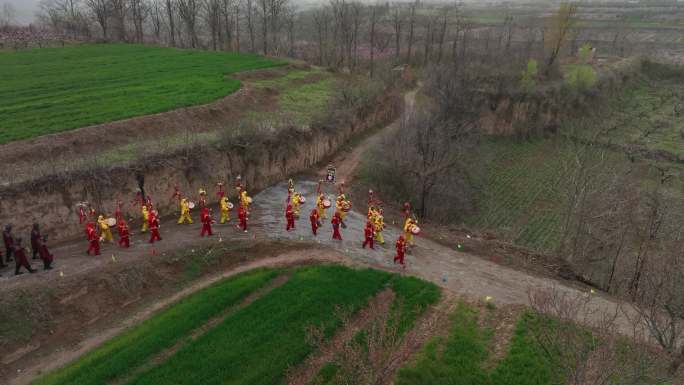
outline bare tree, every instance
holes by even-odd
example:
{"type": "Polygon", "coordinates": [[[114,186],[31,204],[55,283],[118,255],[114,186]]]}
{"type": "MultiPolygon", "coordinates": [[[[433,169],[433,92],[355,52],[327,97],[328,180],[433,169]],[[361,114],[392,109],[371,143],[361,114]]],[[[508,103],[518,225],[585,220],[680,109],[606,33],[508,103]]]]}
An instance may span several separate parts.
{"type": "Polygon", "coordinates": [[[88,8],[101,28],[104,40],[108,38],[108,22],[110,11],[110,5],[109,1],[105,0],[85,0],[85,3],[88,8]]]}
{"type": "Polygon", "coordinates": [[[0,9],[0,29],[8,28],[15,22],[15,18],[16,12],[13,5],[11,3],[3,2],[2,6],[0,9]]]}
{"type": "MultiPolygon", "coordinates": [[[[221,23],[222,9],[220,0],[204,0],[203,5],[203,15],[211,37],[212,50],[216,51],[222,39],[221,32],[221,23]]],[[[230,40],[228,40],[228,44],[230,45],[230,40]]]]}
{"type": "Polygon", "coordinates": [[[563,2],[560,6],[558,11],[551,16],[547,22],[547,27],[545,31],[545,43],[548,52],[546,61],[547,73],[556,61],[560,53],[576,24],[577,5],[573,3],[563,2]]]}
{"type": "Polygon", "coordinates": [[[418,1],[410,4],[409,19],[408,18],[409,28],[408,40],[407,55],[407,61],[410,65],[412,58],[412,50],[414,42],[414,33],[416,21],[416,9],[418,5],[418,1]]]}
{"type": "Polygon", "coordinates": [[[152,25],[155,38],[158,43],[161,43],[161,33],[163,22],[164,17],[163,16],[163,11],[162,7],[161,0],[156,0],[151,3],[150,9],[150,18],[152,25]]]}
{"type": "Polygon", "coordinates": [[[151,7],[143,0],[130,0],[130,8],[134,26],[135,32],[135,41],[142,44],[144,37],[144,25],[146,20],[150,15],[151,11],[151,7]]]}
{"type": "Polygon", "coordinates": [[[250,43],[250,52],[256,52],[256,37],[255,14],[255,5],[254,0],[246,0],[245,3],[246,11],[245,9],[245,14],[247,21],[247,26],[250,43]]]}
{"type": "Polygon", "coordinates": [[[355,2],[351,4],[352,12],[351,10],[353,28],[352,33],[351,39],[353,43],[353,52],[352,67],[355,68],[358,66],[358,50],[359,32],[361,25],[363,22],[363,14],[365,7],[359,3],[355,2]]]}
{"type": "Polygon", "coordinates": [[[127,0],[109,0],[110,4],[112,24],[112,28],[118,41],[126,41],[126,19],[128,12],[129,4],[127,0]]]}
{"type": "Polygon", "coordinates": [[[313,22],[315,29],[317,43],[318,49],[318,64],[323,66],[326,62],[325,60],[326,56],[325,53],[327,49],[328,33],[328,27],[330,20],[330,14],[327,7],[322,7],[313,11],[313,22]]]}
{"type": "Polygon", "coordinates": [[[448,28],[449,12],[449,8],[445,8],[442,14],[440,27],[437,34],[438,46],[438,53],[437,62],[441,62],[443,57],[443,49],[445,40],[447,33],[448,28]]]}
{"type": "Polygon", "coordinates": [[[401,41],[403,25],[405,21],[405,16],[402,10],[398,4],[395,4],[394,9],[392,13],[392,25],[394,33],[395,43],[395,61],[398,61],[401,50],[401,41]]]}
{"type": "Polygon", "coordinates": [[[370,6],[369,23],[369,31],[370,53],[370,77],[372,78],[374,74],[374,59],[375,55],[376,35],[376,30],[381,17],[380,13],[379,6],[375,5],[370,6]]]}
{"type": "Polygon", "coordinates": [[[165,0],[165,8],[169,30],[169,42],[171,46],[176,46],[176,41],[175,37],[176,35],[176,31],[175,16],[177,8],[176,0],[165,0]]]}
{"type": "Polygon", "coordinates": [[[179,14],[185,25],[190,39],[191,48],[197,48],[199,42],[197,32],[197,19],[199,14],[200,8],[199,0],[178,0],[178,8],[179,14]]]}

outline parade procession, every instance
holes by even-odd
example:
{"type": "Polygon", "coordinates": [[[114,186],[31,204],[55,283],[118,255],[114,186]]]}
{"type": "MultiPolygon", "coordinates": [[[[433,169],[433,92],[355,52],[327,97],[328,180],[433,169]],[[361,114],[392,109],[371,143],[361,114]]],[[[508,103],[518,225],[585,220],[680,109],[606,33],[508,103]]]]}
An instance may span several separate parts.
{"type": "MultiPolygon", "coordinates": [[[[162,219],[151,196],[138,189],[135,196],[130,202],[130,210],[125,210],[123,201],[118,200],[113,213],[98,210],[89,202],[81,202],[76,205],[79,223],[84,229],[84,247],[87,256],[101,256],[105,250],[132,248],[131,236],[135,234],[142,236],[145,242],[151,244],[163,241],[162,219]],[[124,212],[138,214],[126,218],[124,212]]],[[[331,240],[340,242],[346,239],[349,225],[347,219],[353,207],[351,199],[344,182],[336,183],[334,167],[329,165],[326,178],[317,183],[312,199],[307,200],[306,193],[297,189],[292,178],[287,181],[287,195],[284,199],[283,227],[287,234],[295,230],[300,226],[310,227],[310,234],[317,239],[329,236],[331,240]],[[309,220],[307,225],[298,224],[304,214],[309,220]]],[[[173,219],[176,226],[188,226],[199,222],[200,228],[198,236],[202,238],[215,236],[217,229],[231,228],[234,222],[238,233],[247,233],[251,214],[250,205],[254,202],[241,178],[237,176],[234,186],[234,194],[229,194],[223,182],[216,183],[212,199],[205,188],[201,188],[194,194],[184,193],[176,184],[170,198],[177,210],[173,219]]],[[[373,190],[368,190],[367,209],[359,212],[365,212],[365,226],[359,229],[364,237],[358,241],[361,248],[373,250],[386,244],[384,233],[387,227],[384,216],[383,202],[377,198],[373,190]]],[[[405,256],[408,250],[415,245],[413,238],[421,233],[417,220],[411,210],[410,203],[406,202],[401,207],[400,233],[394,241],[395,251],[393,263],[406,267],[405,256]]],[[[3,233],[5,251],[4,258],[0,255],[1,267],[6,267],[9,262],[15,261],[15,275],[23,275],[23,269],[31,273],[36,272],[30,262],[21,237],[14,234],[12,224],[6,224],[3,233]]],[[[54,256],[48,249],[48,237],[41,234],[40,226],[35,222],[30,235],[30,244],[32,259],[42,261],[45,270],[53,269],[54,256]]]]}

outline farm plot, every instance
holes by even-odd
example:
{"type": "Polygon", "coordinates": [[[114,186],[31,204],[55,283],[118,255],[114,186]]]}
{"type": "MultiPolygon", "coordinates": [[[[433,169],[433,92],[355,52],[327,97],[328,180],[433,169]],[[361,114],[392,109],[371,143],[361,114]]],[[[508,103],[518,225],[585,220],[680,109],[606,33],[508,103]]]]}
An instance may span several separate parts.
{"type": "Polygon", "coordinates": [[[610,104],[610,113],[603,124],[604,133],[600,139],[604,141],[618,144],[637,145],[655,151],[665,151],[680,157],[684,156],[684,122],[681,117],[684,112],[684,93],[681,88],[684,81],[684,70],[651,63],[645,65],[645,75],[634,81],[617,97],[610,104]]]}
{"type": "Polygon", "coordinates": [[[482,176],[475,181],[480,193],[477,203],[477,212],[465,221],[469,224],[478,228],[497,231],[519,244],[539,250],[549,250],[554,248],[558,242],[562,199],[559,184],[563,178],[561,174],[563,158],[556,144],[550,141],[518,142],[502,139],[492,139],[483,145],[481,152],[490,158],[482,176]]]}
{"type": "MultiPolygon", "coordinates": [[[[291,272],[285,283],[271,290],[216,322],[204,326],[206,331],[189,339],[167,355],[165,359],[153,359],[181,338],[191,335],[207,321],[206,317],[201,321],[192,316],[191,308],[177,308],[187,302],[200,303],[213,296],[224,295],[237,298],[235,286],[242,287],[237,281],[247,279],[253,282],[252,289],[262,286],[282,272],[277,270],[262,270],[222,282],[211,288],[211,293],[199,293],[157,315],[134,329],[118,337],[79,360],[35,382],[37,384],[99,384],[111,382],[134,384],[230,384],[277,384],[282,380],[288,368],[303,361],[314,350],[305,337],[310,327],[319,327],[327,337],[332,336],[341,325],[338,308],[353,314],[366,305],[371,297],[385,288],[393,290],[396,294],[392,306],[398,308],[402,325],[408,325],[439,297],[439,290],[433,285],[426,282],[374,270],[357,270],[331,265],[299,268],[291,272]],[[155,348],[142,351],[136,338],[149,334],[168,337],[145,337],[142,341],[153,340],[155,348]],[[163,316],[171,311],[176,317],[163,316]],[[191,325],[181,329],[178,324],[191,325]],[[190,323],[185,317],[194,319],[190,323]]],[[[228,302],[214,315],[221,314],[237,301],[228,302]]]]}
{"type": "Polygon", "coordinates": [[[162,112],[183,107],[211,102],[236,91],[240,86],[240,81],[228,76],[238,72],[281,65],[286,63],[248,54],[222,53],[122,44],[103,44],[32,50],[0,53],[0,100],[4,101],[0,107],[0,144],[91,125],[162,112]]]}

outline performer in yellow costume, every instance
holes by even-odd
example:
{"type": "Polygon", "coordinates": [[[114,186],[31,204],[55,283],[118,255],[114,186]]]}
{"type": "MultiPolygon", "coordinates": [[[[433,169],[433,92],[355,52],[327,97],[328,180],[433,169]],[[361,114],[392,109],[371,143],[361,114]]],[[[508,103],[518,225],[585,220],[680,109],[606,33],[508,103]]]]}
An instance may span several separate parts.
{"type": "Polygon", "coordinates": [[[190,215],[190,210],[189,203],[187,199],[188,198],[182,198],[180,202],[180,209],[181,213],[179,218],[177,222],[178,224],[182,224],[186,222],[193,225],[193,221],[190,215]]]}
{"type": "Polygon", "coordinates": [[[113,236],[110,229],[106,219],[101,215],[98,218],[98,222],[101,232],[101,237],[104,241],[109,242],[113,242],[113,236]]]}
{"type": "Polygon", "coordinates": [[[230,221],[231,220],[230,216],[230,212],[232,204],[231,204],[226,196],[222,196],[220,200],[220,204],[221,216],[220,223],[223,224],[230,221]]]}
{"type": "Polygon", "coordinates": [[[406,242],[408,245],[412,246],[414,245],[413,238],[414,240],[414,235],[412,231],[414,226],[417,226],[418,224],[417,220],[411,218],[407,218],[404,225],[404,229],[403,227],[406,242]]]}
{"type": "Polygon", "coordinates": [[[149,225],[148,220],[149,222],[149,212],[147,206],[143,204],[141,207],[142,225],[141,232],[144,233],[148,231],[149,225]]]}
{"type": "Polygon", "coordinates": [[[249,210],[249,206],[252,202],[252,198],[248,196],[246,189],[242,188],[240,194],[240,200],[242,207],[244,207],[247,212],[249,210]]]}
{"type": "Polygon", "coordinates": [[[337,197],[336,202],[336,213],[339,213],[340,218],[343,223],[345,219],[347,214],[351,209],[351,201],[347,199],[345,194],[342,194],[337,197]]]}
{"type": "Polygon", "coordinates": [[[371,223],[372,223],[375,231],[375,240],[383,246],[385,242],[382,233],[385,227],[383,213],[382,209],[377,209],[379,210],[375,210],[371,223]]]}

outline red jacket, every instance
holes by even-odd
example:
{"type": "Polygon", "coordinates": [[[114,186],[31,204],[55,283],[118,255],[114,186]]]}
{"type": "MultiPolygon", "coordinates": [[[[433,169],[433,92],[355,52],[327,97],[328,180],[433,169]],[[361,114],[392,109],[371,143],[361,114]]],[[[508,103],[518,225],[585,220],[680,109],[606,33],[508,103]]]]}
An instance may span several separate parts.
{"type": "Polygon", "coordinates": [[[99,238],[97,233],[95,229],[90,227],[86,230],[87,232],[88,240],[92,242],[93,241],[97,241],[99,238]]]}
{"type": "Polygon", "coordinates": [[[313,209],[310,216],[310,219],[312,223],[317,223],[319,218],[317,209],[313,209]]]}
{"type": "Polygon", "coordinates": [[[366,239],[369,239],[373,237],[373,234],[374,232],[372,228],[366,227],[364,230],[364,234],[366,239]]]}

